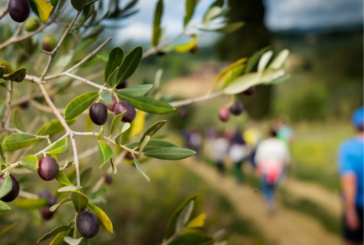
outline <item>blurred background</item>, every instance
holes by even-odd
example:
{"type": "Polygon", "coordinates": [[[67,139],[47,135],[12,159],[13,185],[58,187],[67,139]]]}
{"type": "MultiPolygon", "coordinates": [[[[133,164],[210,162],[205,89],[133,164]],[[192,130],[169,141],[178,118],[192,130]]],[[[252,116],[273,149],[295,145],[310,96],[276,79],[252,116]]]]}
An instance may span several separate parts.
{"type": "MultiPolygon", "coordinates": [[[[164,130],[173,141],[191,147],[191,142],[184,140],[183,135],[195,133],[197,143],[193,144],[199,155],[181,162],[151,161],[142,166],[152,180],[149,184],[129,164],[121,165],[117,176],[113,176],[113,184],[102,188],[107,202],[100,204],[114,223],[115,233],[111,235],[102,231],[92,244],[113,244],[154,245],[161,241],[169,219],[173,212],[184,199],[193,194],[198,194],[198,211],[207,213],[206,230],[211,234],[223,229],[231,245],[261,244],[341,244],[340,225],[341,210],[339,180],[337,170],[337,153],[339,144],[356,133],[350,123],[350,116],[354,109],[363,104],[363,0],[227,0],[230,7],[228,18],[230,22],[244,21],[245,25],[236,32],[225,35],[201,33],[198,53],[169,53],[163,57],[151,56],[143,60],[135,75],[127,82],[131,85],[153,82],[157,70],[163,69],[161,95],[170,100],[189,98],[203,95],[211,86],[219,72],[233,62],[244,57],[248,57],[265,47],[271,47],[276,53],[285,48],[290,50],[287,69],[290,76],[288,80],[276,85],[258,86],[252,96],[241,95],[237,98],[244,104],[244,113],[224,123],[218,119],[218,109],[229,103],[230,98],[224,97],[184,107],[169,116],[167,126],[164,130]],[[233,134],[237,130],[243,132],[254,127],[264,139],[270,127],[277,118],[282,118],[293,131],[293,140],[290,146],[292,161],[286,181],[278,190],[278,206],[276,214],[272,217],[266,215],[263,201],[259,192],[259,182],[251,168],[248,160],[242,164],[242,178],[237,180],[234,166],[229,158],[225,157],[225,174],[217,174],[207,148],[208,128],[233,134]]],[[[137,45],[149,48],[156,0],[140,0],[134,9],[140,10],[127,19],[108,23],[100,39],[113,36],[111,47],[118,46],[128,50],[137,45]]],[[[52,221],[35,226],[29,213],[18,209],[10,215],[0,215],[0,230],[17,221],[18,226],[0,238],[0,244],[30,244],[66,217],[59,215],[52,221]]],[[[162,23],[168,38],[178,34],[183,27],[184,0],[165,0],[165,12],[162,23]]],[[[214,1],[200,0],[192,22],[201,20],[206,9],[214,1]]],[[[60,108],[81,92],[76,90],[60,98],[53,98],[60,108]]],[[[85,122],[80,121],[73,126],[81,132],[84,128],[85,122]]],[[[79,142],[83,148],[95,146],[94,142],[79,142]]],[[[22,180],[31,183],[37,177],[25,175],[22,180]]],[[[29,190],[37,192],[45,187],[30,185],[29,190]]],[[[95,166],[92,179],[101,176],[95,166]]],[[[97,156],[92,158],[85,158],[83,162],[92,162],[97,156]]],[[[166,117],[154,116],[152,122],[166,117]]],[[[182,36],[176,43],[185,41],[182,36]]],[[[63,207],[61,212],[67,212],[67,207],[63,207]]],[[[127,1],[120,1],[122,7],[127,1]]],[[[5,33],[5,24],[1,30],[5,33]]],[[[104,82],[100,79],[95,82],[104,82]]]]}

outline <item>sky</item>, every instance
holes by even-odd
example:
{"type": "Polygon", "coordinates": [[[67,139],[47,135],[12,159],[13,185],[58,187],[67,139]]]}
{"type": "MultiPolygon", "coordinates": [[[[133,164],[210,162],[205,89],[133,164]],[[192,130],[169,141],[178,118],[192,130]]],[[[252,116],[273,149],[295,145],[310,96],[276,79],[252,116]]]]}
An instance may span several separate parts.
{"type": "MultiPolygon", "coordinates": [[[[317,28],[321,28],[337,26],[346,26],[363,22],[363,0],[264,0],[267,10],[265,21],[268,28],[273,31],[278,30],[301,29],[308,30],[317,28]]],[[[154,11],[157,0],[140,0],[137,7],[141,11],[126,21],[126,27],[120,31],[120,39],[125,40],[150,40],[151,36],[154,11]]],[[[177,34],[182,30],[182,26],[185,4],[185,0],[164,0],[165,6],[165,13],[163,17],[162,25],[166,30],[166,36],[171,36],[177,34]]],[[[215,0],[200,0],[192,21],[200,21],[208,7],[215,0]]],[[[128,2],[123,0],[123,4],[128,2]]]]}

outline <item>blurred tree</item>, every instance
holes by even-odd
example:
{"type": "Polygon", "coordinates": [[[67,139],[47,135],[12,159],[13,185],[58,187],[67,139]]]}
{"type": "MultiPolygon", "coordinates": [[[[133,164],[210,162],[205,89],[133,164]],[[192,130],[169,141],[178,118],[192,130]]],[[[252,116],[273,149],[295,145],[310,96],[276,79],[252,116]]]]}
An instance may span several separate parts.
{"type": "MultiPolygon", "coordinates": [[[[270,45],[271,37],[269,30],[266,27],[264,23],[265,8],[262,0],[229,0],[229,4],[230,10],[228,16],[230,22],[244,21],[245,25],[239,30],[233,33],[227,35],[217,44],[217,51],[220,59],[227,61],[233,61],[237,60],[241,57],[250,57],[254,52],[270,45]]],[[[271,105],[272,91],[272,86],[259,86],[256,91],[255,95],[247,98],[242,96],[240,97],[247,111],[252,118],[259,119],[270,114],[271,105]]]]}

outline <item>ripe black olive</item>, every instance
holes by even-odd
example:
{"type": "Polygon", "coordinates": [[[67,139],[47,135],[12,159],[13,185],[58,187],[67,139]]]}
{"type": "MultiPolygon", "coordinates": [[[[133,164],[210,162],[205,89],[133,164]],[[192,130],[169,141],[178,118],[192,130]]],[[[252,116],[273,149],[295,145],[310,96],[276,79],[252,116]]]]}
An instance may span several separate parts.
{"type": "Polygon", "coordinates": [[[21,23],[25,21],[29,16],[30,12],[30,5],[28,1],[29,0],[10,0],[8,6],[8,10],[11,17],[14,21],[21,23]]]}
{"type": "Polygon", "coordinates": [[[126,80],[122,82],[116,86],[116,88],[117,90],[126,88],[127,86],[127,80],[126,80]]]}
{"type": "Polygon", "coordinates": [[[126,111],[122,119],[123,122],[131,122],[135,119],[136,113],[136,111],[133,105],[130,103],[126,101],[121,101],[117,103],[116,104],[114,108],[115,115],[118,115],[123,112],[126,111]]]}
{"type": "Polygon", "coordinates": [[[44,220],[48,220],[52,219],[52,218],[54,214],[54,212],[51,212],[49,208],[50,207],[45,207],[41,209],[41,215],[44,220]]]}
{"type": "Polygon", "coordinates": [[[238,115],[242,114],[243,110],[243,106],[241,102],[237,100],[236,100],[233,105],[229,108],[230,112],[234,115],[238,115]]]}
{"type": "Polygon", "coordinates": [[[249,96],[254,94],[255,92],[255,87],[250,87],[250,88],[243,92],[243,94],[249,96]]]}
{"type": "Polygon", "coordinates": [[[57,162],[54,158],[49,156],[46,156],[41,159],[40,158],[38,169],[38,174],[43,180],[48,181],[53,180],[57,175],[59,171],[59,166],[57,162]]]}
{"type": "Polygon", "coordinates": [[[99,230],[99,225],[97,217],[91,212],[86,210],[79,213],[76,220],[77,229],[81,235],[85,238],[89,239],[94,237],[98,234],[99,230]]]}
{"type": "Polygon", "coordinates": [[[108,116],[107,107],[102,103],[94,103],[90,108],[89,113],[91,120],[97,125],[101,125],[105,124],[108,118],[108,116]]]}

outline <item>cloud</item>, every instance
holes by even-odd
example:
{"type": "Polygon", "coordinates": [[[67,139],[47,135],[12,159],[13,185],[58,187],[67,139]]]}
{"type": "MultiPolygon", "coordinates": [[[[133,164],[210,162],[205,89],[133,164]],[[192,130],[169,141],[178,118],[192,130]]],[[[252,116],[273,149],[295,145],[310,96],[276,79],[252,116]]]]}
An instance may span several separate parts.
{"type": "Polygon", "coordinates": [[[266,19],[266,23],[269,28],[273,30],[292,29],[292,28],[307,29],[322,27],[331,27],[347,25],[361,23],[363,20],[363,0],[329,0],[331,1],[323,0],[266,0],[267,12],[266,19]]]}

